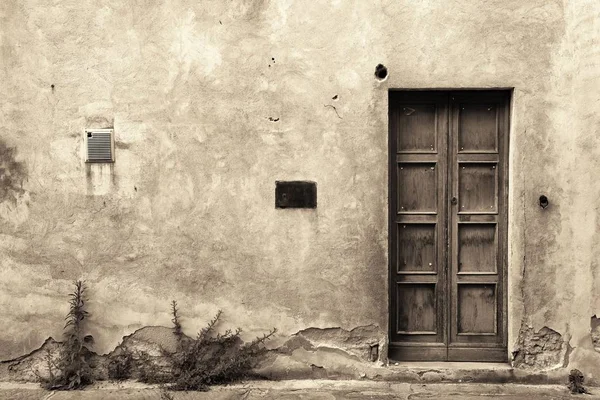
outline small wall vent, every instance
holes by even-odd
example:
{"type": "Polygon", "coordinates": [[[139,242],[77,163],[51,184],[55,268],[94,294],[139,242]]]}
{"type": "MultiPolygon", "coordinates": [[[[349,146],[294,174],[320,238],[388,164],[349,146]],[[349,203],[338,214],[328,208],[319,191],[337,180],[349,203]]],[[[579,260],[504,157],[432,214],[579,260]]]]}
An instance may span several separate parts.
{"type": "Polygon", "coordinates": [[[113,129],[87,129],[85,137],[87,154],[86,157],[86,162],[93,163],[105,163],[114,162],[114,134],[113,129]]]}

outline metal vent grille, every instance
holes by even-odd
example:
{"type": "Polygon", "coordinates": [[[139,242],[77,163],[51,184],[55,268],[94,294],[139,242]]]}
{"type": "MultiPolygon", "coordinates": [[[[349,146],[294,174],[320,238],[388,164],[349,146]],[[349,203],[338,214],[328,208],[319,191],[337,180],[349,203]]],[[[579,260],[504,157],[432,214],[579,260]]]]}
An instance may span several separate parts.
{"type": "Polygon", "coordinates": [[[113,151],[113,129],[99,129],[97,130],[86,130],[87,156],[86,162],[114,162],[113,151]]]}

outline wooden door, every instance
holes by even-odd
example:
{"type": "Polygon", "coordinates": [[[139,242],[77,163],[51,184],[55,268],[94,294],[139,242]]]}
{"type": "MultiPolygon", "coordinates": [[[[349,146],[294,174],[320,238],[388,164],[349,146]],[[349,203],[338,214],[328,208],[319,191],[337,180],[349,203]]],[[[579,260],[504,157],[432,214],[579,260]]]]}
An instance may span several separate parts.
{"type": "Polygon", "coordinates": [[[505,288],[506,260],[506,157],[508,133],[508,93],[503,91],[475,91],[453,92],[431,91],[390,92],[390,345],[390,360],[480,361],[506,361],[506,292],[505,288]]]}

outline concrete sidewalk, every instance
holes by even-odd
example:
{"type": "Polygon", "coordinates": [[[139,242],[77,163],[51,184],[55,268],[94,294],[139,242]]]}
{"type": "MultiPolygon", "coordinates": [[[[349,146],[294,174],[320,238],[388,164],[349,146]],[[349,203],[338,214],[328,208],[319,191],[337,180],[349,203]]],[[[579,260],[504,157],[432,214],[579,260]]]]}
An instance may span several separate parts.
{"type": "Polygon", "coordinates": [[[421,384],[363,381],[299,380],[274,382],[262,381],[254,381],[241,384],[213,388],[208,392],[165,392],[158,388],[132,382],[126,382],[122,384],[97,384],[83,391],[55,392],[41,390],[38,385],[28,384],[0,383],[0,400],[63,400],[67,399],[100,400],[120,399],[127,400],[194,400],[259,399],[263,400],[278,399],[284,400],[305,399],[388,399],[407,400],[430,399],[477,400],[499,398],[503,400],[537,400],[580,399],[585,400],[600,399],[600,388],[591,388],[592,395],[571,395],[566,386],[550,385],[483,384],[466,383],[462,384],[421,384]]]}

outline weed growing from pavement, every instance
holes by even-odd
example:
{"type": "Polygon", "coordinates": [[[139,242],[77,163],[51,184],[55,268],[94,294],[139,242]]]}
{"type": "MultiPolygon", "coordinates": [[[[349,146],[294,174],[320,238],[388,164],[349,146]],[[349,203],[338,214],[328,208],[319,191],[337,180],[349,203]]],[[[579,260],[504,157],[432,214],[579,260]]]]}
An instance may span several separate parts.
{"type": "Polygon", "coordinates": [[[588,393],[587,389],[583,385],[584,379],[584,375],[580,370],[576,369],[571,369],[569,376],[569,382],[568,387],[573,394],[583,394],[588,393]]]}
{"type": "Polygon", "coordinates": [[[40,379],[43,387],[52,390],[71,390],[80,389],[93,382],[92,370],[89,364],[89,360],[92,353],[90,349],[93,343],[93,339],[91,335],[86,336],[84,332],[85,324],[88,313],[85,309],[86,293],[86,287],[82,281],[76,281],[74,291],[70,294],[69,307],[64,328],[64,340],[60,346],[58,357],[54,358],[50,353],[46,354],[46,361],[49,375],[40,379]]]}
{"type": "Polygon", "coordinates": [[[119,381],[124,380],[131,378],[132,372],[134,365],[135,360],[133,354],[130,350],[126,348],[122,348],[120,352],[116,355],[112,356],[108,364],[108,375],[110,379],[119,381]]]}
{"type": "MultiPolygon", "coordinates": [[[[182,391],[194,390],[205,391],[212,385],[233,383],[248,377],[268,350],[263,345],[277,333],[275,328],[247,343],[240,338],[241,329],[230,330],[220,333],[215,329],[222,315],[222,311],[218,311],[214,318],[193,338],[186,336],[183,331],[177,304],[174,300],[171,307],[173,330],[176,340],[176,347],[174,351],[162,350],[162,363],[144,351],[134,352],[125,347],[109,357],[107,368],[108,377],[113,380],[122,380],[131,378],[135,370],[139,380],[148,383],[159,383],[163,389],[182,391]]],[[[89,315],[85,308],[86,296],[86,287],[82,281],[76,281],[74,291],[70,295],[69,308],[64,329],[64,340],[60,345],[58,354],[54,355],[48,350],[45,359],[48,371],[47,376],[38,375],[43,387],[50,390],[69,390],[82,389],[94,381],[93,369],[90,365],[90,358],[94,353],[90,350],[94,340],[91,335],[85,335],[85,324],[89,315]]]]}
{"type": "Polygon", "coordinates": [[[171,365],[168,388],[172,390],[195,390],[206,391],[211,385],[232,383],[248,377],[252,370],[267,351],[263,344],[277,332],[275,328],[262,336],[255,339],[248,343],[243,343],[240,337],[241,329],[227,330],[223,333],[216,333],[215,328],[223,312],[218,311],[215,317],[197,334],[196,338],[189,338],[183,334],[177,302],[173,301],[171,310],[174,333],[177,339],[177,348],[173,353],[164,352],[171,365]]]}

